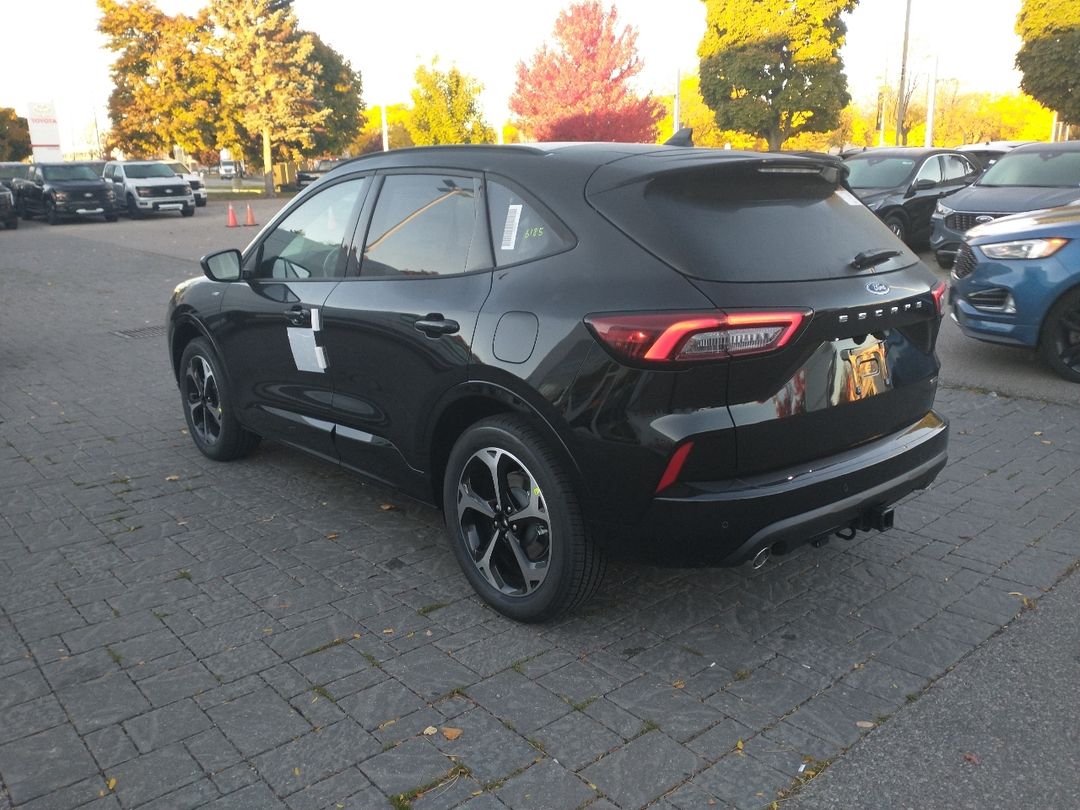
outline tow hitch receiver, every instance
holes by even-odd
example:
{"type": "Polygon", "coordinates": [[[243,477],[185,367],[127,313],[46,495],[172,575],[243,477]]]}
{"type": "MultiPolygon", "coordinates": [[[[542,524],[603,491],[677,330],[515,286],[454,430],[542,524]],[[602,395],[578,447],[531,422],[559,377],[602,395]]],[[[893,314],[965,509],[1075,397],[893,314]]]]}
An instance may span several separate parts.
{"type": "Polygon", "coordinates": [[[861,515],[857,524],[857,528],[861,531],[867,531],[874,530],[882,532],[892,528],[894,524],[894,509],[891,507],[875,507],[861,515]]]}

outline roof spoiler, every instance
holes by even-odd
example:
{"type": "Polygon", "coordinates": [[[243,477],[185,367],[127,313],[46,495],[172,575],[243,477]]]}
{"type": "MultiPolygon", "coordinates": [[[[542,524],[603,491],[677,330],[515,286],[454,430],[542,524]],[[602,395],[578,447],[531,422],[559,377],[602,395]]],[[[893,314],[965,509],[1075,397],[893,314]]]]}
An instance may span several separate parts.
{"type": "Polygon", "coordinates": [[[693,128],[685,127],[680,129],[664,142],[664,145],[688,147],[693,147],[693,128]]]}

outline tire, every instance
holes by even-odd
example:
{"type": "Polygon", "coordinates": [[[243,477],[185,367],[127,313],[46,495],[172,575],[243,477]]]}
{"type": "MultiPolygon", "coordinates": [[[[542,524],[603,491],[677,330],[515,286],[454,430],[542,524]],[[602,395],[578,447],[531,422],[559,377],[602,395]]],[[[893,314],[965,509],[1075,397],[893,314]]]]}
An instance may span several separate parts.
{"type": "Polygon", "coordinates": [[[118,216],[115,214],[107,214],[104,218],[106,222],[114,223],[118,221],[118,216]]]}
{"type": "Polygon", "coordinates": [[[1055,373],[1071,382],[1080,383],[1080,286],[1063,294],[1050,309],[1044,321],[1040,338],[1039,350],[1044,359],[1055,373]]]}
{"type": "Polygon", "coordinates": [[[205,199],[196,199],[196,206],[199,207],[205,207],[207,204],[207,200],[205,199]]]}
{"type": "Polygon", "coordinates": [[[935,260],[939,267],[944,270],[951,270],[955,263],[955,254],[948,254],[938,251],[935,254],[935,260]]]}
{"type": "Polygon", "coordinates": [[[18,228],[19,222],[18,217],[14,216],[5,222],[5,228],[14,230],[18,228]]]}
{"type": "Polygon", "coordinates": [[[497,416],[475,423],[459,437],[449,455],[443,483],[443,508],[450,545],[467,579],[482,599],[505,616],[523,622],[547,621],[586,601],[597,590],[607,565],[601,549],[589,538],[577,494],[561,460],[541,433],[525,419],[515,416],[497,416]]]}
{"type": "Polygon", "coordinates": [[[195,208],[192,206],[186,206],[181,209],[181,215],[184,217],[189,217],[193,216],[195,212],[195,208]]]}
{"type": "Polygon", "coordinates": [[[219,362],[209,342],[202,337],[193,339],[185,348],[180,363],[180,386],[185,418],[189,433],[197,448],[208,458],[218,461],[228,461],[243,457],[254,451],[260,442],[260,437],[240,425],[232,412],[230,392],[219,362]]]}
{"type": "Polygon", "coordinates": [[[27,208],[21,197],[16,200],[16,213],[25,221],[29,221],[32,219],[32,215],[27,208]]]}
{"type": "Polygon", "coordinates": [[[891,214],[884,218],[883,222],[900,240],[906,243],[908,235],[906,222],[899,214],[891,214]]]}
{"type": "Polygon", "coordinates": [[[127,212],[130,219],[141,219],[143,216],[143,212],[139,209],[133,196],[128,194],[127,199],[127,212]]]}
{"type": "Polygon", "coordinates": [[[46,198],[44,205],[44,210],[45,218],[49,225],[52,226],[58,225],[60,220],[56,211],[55,204],[52,200],[46,198]]]}

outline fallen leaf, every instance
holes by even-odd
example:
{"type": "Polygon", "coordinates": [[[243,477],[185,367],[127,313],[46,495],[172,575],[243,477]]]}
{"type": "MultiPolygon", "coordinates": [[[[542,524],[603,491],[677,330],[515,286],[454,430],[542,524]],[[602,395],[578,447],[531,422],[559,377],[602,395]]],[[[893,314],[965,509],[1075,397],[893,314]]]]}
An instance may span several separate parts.
{"type": "Polygon", "coordinates": [[[395,505],[390,503],[384,503],[379,507],[383,511],[397,510],[399,508],[395,505]]]}
{"type": "Polygon", "coordinates": [[[180,476],[175,474],[167,476],[166,475],[165,481],[174,482],[179,480],[180,476]]]}
{"type": "Polygon", "coordinates": [[[427,726],[423,731],[423,735],[428,736],[432,736],[436,734],[438,730],[435,726],[427,726]]]}
{"type": "Polygon", "coordinates": [[[975,754],[970,752],[964,753],[964,760],[974,765],[981,765],[981,759],[975,754]]]}
{"type": "Polygon", "coordinates": [[[741,752],[744,748],[744,742],[741,738],[737,740],[735,746],[735,750],[741,752]]]}
{"type": "Polygon", "coordinates": [[[181,429],[181,431],[180,431],[182,435],[188,435],[188,430],[186,429],[181,429]]]}
{"type": "Polygon", "coordinates": [[[861,720],[856,722],[856,727],[864,729],[873,729],[876,725],[875,723],[870,721],[861,720]]]}
{"type": "Polygon", "coordinates": [[[1052,442],[1048,440],[1040,440],[1043,445],[1052,445],[1052,442]]]}
{"type": "Polygon", "coordinates": [[[107,780],[107,786],[110,791],[114,790],[117,784],[117,779],[114,777],[112,777],[107,780]]]}
{"type": "Polygon", "coordinates": [[[354,632],[351,636],[355,639],[360,639],[362,634],[358,632],[354,632]]]}
{"type": "Polygon", "coordinates": [[[413,638],[415,635],[415,631],[411,631],[406,634],[406,638],[413,638]]]}
{"type": "Polygon", "coordinates": [[[677,689],[681,689],[685,688],[685,682],[682,680],[677,680],[672,683],[673,688],[677,689]]]}
{"type": "Polygon", "coordinates": [[[395,632],[394,628],[385,628],[382,632],[382,633],[387,635],[392,634],[395,632]]]}
{"type": "Polygon", "coordinates": [[[448,741],[453,741],[460,737],[463,732],[461,728],[445,727],[441,729],[443,735],[448,741]]]}
{"type": "Polygon", "coordinates": [[[326,535],[327,539],[332,541],[338,539],[339,535],[339,533],[335,532],[333,532],[326,535]]]}
{"type": "Polygon", "coordinates": [[[1035,431],[1033,435],[1036,436],[1040,436],[1044,435],[1043,432],[1044,431],[1035,431]]]}

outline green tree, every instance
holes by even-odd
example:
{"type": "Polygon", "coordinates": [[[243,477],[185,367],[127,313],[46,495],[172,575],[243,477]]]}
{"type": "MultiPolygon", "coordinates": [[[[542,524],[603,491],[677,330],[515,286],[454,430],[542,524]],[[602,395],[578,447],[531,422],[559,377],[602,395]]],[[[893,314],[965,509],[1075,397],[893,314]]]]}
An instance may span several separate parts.
{"type": "Polygon", "coordinates": [[[27,119],[18,116],[13,108],[0,108],[0,161],[22,161],[31,155],[31,143],[27,119]]]}
{"type": "Polygon", "coordinates": [[[215,27],[218,53],[225,70],[222,98],[224,108],[231,113],[247,133],[261,139],[262,161],[267,194],[273,194],[272,164],[275,145],[286,156],[299,157],[302,150],[313,148],[316,128],[323,127],[332,111],[318,106],[315,77],[319,69],[311,58],[315,48],[313,36],[298,31],[296,17],[290,5],[272,0],[210,0],[209,17],[215,27]]]}
{"type": "Polygon", "coordinates": [[[1047,107],[1057,111],[1062,120],[1071,123],[1080,123],[1080,4],[1073,0],[1023,0],[1015,29],[1024,41],[1016,57],[1016,66],[1023,74],[1021,86],[1024,91],[1047,107]]]}
{"type": "Polygon", "coordinates": [[[446,72],[438,70],[434,60],[429,68],[421,64],[415,72],[416,87],[412,91],[413,108],[406,125],[412,141],[417,145],[469,143],[493,143],[496,135],[484,120],[477,100],[483,86],[473,78],[452,67],[446,72]]]}
{"type": "Polygon", "coordinates": [[[858,0],[703,0],[706,5],[706,30],[699,49],[702,97],[715,114],[719,128],[737,130],[765,137],[771,150],[778,150],[785,139],[803,132],[825,132],[837,126],[839,114],[850,99],[839,53],[847,30],[840,14],[852,11],[858,0]]]}
{"type": "MultiPolygon", "coordinates": [[[[698,75],[691,73],[682,76],[680,82],[680,117],[679,126],[692,128],[694,144],[701,147],[727,147],[742,150],[757,150],[763,147],[763,141],[757,135],[731,130],[723,130],[718,126],[714,113],[706,104],[700,93],[700,80],[698,75]]],[[[661,143],[671,137],[675,130],[674,113],[674,95],[660,99],[666,112],[658,124],[656,140],[661,143]]]]}
{"type": "Polygon", "coordinates": [[[365,123],[361,76],[341,54],[326,44],[316,35],[312,34],[314,46],[311,59],[319,66],[314,89],[316,104],[319,109],[328,110],[329,114],[321,126],[315,128],[313,135],[313,152],[318,155],[339,155],[345,152],[363,128],[365,123]]]}

